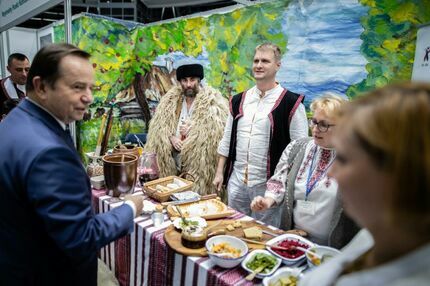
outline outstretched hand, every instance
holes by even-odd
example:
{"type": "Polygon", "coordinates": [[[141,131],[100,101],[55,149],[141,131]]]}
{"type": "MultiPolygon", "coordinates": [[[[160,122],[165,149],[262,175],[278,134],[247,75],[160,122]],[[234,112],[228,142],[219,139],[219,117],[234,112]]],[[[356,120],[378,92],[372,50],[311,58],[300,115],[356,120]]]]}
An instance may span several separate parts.
{"type": "Polygon", "coordinates": [[[143,208],[143,199],[144,201],[143,195],[126,195],[124,199],[127,201],[131,201],[134,205],[136,209],[136,217],[140,215],[141,215],[143,208]]]}
{"type": "Polygon", "coordinates": [[[254,198],[250,206],[252,211],[257,211],[255,212],[262,211],[263,211],[270,208],[275,202],[274,199],[268,197],[264,197],[258,196],[254,198]]]}

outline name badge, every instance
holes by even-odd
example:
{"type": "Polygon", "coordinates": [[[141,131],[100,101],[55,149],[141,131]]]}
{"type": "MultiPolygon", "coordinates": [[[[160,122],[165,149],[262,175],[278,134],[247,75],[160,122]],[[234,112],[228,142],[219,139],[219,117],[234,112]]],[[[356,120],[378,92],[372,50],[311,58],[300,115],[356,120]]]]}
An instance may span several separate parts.
{"type": "Polygon", "coordinates": [[[310,201],[301,200],[297,200],[297,205],[296,205],[298,212],[305,214],[311,215],[315,215],[315,203],[310,201]]]}

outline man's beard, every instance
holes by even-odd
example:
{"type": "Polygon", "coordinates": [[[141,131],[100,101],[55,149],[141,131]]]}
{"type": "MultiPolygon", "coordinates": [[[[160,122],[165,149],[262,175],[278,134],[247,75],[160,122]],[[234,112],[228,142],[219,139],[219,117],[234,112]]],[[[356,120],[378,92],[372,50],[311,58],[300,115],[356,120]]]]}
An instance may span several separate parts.
{"type": "Polygon", "coordinates": [[[197,87],[193,88],[189,88],[184,90],[184,95],[187,97],[191,97],[191,98],[196,96],[198,92],[198,91],[197,87]]]}

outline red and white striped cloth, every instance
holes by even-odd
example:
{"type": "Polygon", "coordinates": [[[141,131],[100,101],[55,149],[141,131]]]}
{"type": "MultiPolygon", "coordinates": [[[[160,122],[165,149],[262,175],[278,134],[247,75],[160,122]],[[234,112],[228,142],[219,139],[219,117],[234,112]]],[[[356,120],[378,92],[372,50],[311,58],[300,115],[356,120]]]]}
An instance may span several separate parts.
{"type": "MultiPolygon", "coordinates": [[[[225,269],[212,264],[208,257],[194,257],[181,255],[169,247],[164,240],[164,231],[172,223],[165,213],[165,221],[160,227],[154,227],[150,215],[139,216],[135,220],[134,232],[109,244],[100,250],[100,257],[114,273],[121,285],[188,285],[254,285],[262,280],[255,279],[251,282],[244,279],[249,273],[239,266],[231,269],[225,269]]],[[[123,203],[114,200],[103,191],[93,190],[93,205],[96,212],[101,214],[123,203]]],[[[227,219],[251,219],[238,212],[227,219]]]]}

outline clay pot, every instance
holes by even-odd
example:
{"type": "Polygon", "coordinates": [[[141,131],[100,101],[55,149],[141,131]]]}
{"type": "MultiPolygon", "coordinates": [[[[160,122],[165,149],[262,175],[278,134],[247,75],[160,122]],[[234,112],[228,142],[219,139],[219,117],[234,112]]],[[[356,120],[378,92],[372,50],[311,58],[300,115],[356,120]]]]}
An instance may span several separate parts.
{"type": "Polygon", "coordinates": [[[130,154],[137,155],[135,156],[139,157],[139,150],[137,146],[133,144],[122,144],[120,145],[116,145],[113,149],[113,153],[130,154]]]}
{"type": "Polygon", "coordinates": [[[126,194],[133,193],[137,178],[137,166],[138,156],[131,154],[125,154],[120,153],[116,154],[112,154],[103,156],[103,166],[105,181],[106,186],[108,190],[113,190],[113,197],[118,197],[122,194],[126,194]]]}

